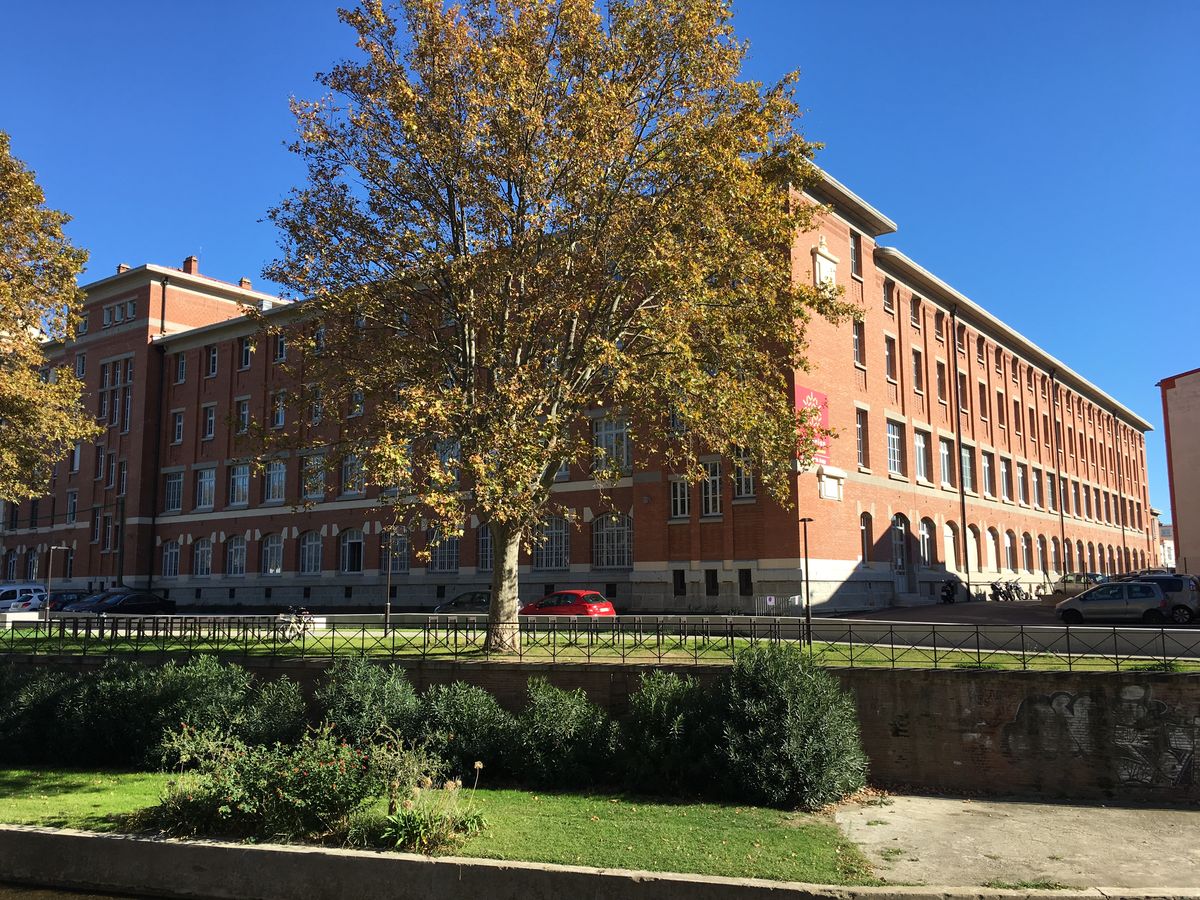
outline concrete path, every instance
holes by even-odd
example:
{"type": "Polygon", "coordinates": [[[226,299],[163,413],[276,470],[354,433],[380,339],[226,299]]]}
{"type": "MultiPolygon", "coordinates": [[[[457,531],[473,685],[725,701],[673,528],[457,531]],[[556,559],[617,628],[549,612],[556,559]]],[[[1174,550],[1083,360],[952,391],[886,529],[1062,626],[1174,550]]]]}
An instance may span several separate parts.
{"type": "Polygon", "coordinates": [[[967,886],[1035,886],[1153,888],[1194,888],[1200,885],[1200,808],[1115,808],[891,794],[876,801],[846,804],[837,811],[836,820],[850,839],[860,846],[876,868],[876,874],[890,883],[967,886]]]}

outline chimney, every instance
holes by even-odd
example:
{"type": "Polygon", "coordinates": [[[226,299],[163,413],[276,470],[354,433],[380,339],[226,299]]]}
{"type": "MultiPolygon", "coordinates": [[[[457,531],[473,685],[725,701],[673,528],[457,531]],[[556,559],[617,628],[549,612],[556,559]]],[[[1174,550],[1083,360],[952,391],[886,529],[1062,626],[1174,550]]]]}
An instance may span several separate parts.
{"type": "Polygon", "coordinates": [[[241,289],[249,291],[251,288],[252,283],[251,280],[243,276],[239,281],[238,285],[241,289]]]}
{"type": "Polygon", "coordinates": [[[184,260],[183,265],[183,269],[184,273],[194,275],[199,273],[199,261],[197,256],[191,255],[184,260]]]}
{"type": "Polygon", "coordinates": [[[126,263],[120,263],[117,267],[117,274],[122,274],[130,270],[130,266],[126,263]]]}

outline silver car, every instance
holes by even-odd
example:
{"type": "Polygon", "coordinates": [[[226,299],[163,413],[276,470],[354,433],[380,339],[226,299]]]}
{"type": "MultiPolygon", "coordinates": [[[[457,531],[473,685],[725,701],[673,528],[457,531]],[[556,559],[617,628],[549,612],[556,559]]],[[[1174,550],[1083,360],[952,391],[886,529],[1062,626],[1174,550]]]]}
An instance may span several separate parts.
{"type": "Polygon", "coordinates": [[[1169,599],[1158,584],[1147,582],[1117,582],[1099,585],[1077,596],[1058,602],[1056,612],[1065,624],[1079,624],[1088,620],[1132,620],[1150,623],[1163,623],[1169,619],[1173,624],[1184,625],[1190,623],[1197,613],[1195,594],[1182,596],[1175,602],[1169,599]]]}
{"type": "Polygon", "coordinates": [[[1107,577],[1099,573],[1070,573],[1062,576],[1051,584],[1051,594],[1064,598],[1074,597],[1095,586],[1107,582],[1107,577]]]}

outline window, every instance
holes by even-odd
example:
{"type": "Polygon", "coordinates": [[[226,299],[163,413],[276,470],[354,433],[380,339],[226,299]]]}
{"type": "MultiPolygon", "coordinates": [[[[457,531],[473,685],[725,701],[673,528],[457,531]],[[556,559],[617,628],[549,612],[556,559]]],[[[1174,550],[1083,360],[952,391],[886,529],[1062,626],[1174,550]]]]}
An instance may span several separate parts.
{"type": "Polygon", "coordinates": [[[904,468],[903,451],[905,442],[904,431],[904,425],[897,422],[887,421],[888,471],[893,474],[904,474],[904,468]]]}
{"type": "Polygon", "coordinates": [[[127,492],[127,483],[128,469],[126,460],[121,460],[118,465],[117,492],[119,496],[124,496],[127,492]]]}
{"type": "Polygon", "coordinates": [[[244,434],[248,433],[250,424],[250,415],[249,400],[243,399],[235,401],[237,428],[237,434],[244,434]]]}
{"type": "Polygon", "coordinates": [[[318,532],[308,531],[301,535],[299,544],[300,554],[299,566],[301,574],[319,574],[322,570],[322,537],[318,532]]]}
{"type": "Polygon", "coordinates": [[[871,560],[872,537],[872,519],[869,513],[864,513],[860,515],[860,558],[862,563],[865,564],[871,560]]]}
{"type": "Polygon", "coordinates": [[[937,399],[942,403],[947,403],[947,392],[946,369],[945,363],[939,360],[936,365],[936,381],[937,399]]]}
{"type": "MultiPolygon", "coordinates": [[[[382,561],[385,572],[390,565],[391,574],[400,574],[409,572],[409,549],[407,532],[401,530],[390,534],[390,539],[386,538],[382,550],[382,561]]],[[[490,532],[486,526],[481,526],[481,533],[488,533],[488,552],[491,553],[490,532]]]]}
{"type": "Polygon", "coordinates": [[[1031,474],[1030,481],[1033,505],[1039,508],[1043,506],[1042,495],[1041,471],[1037,469],[1032,469],[1031,474]]]}
{"type": "Polygon", "coordinates": [[[86,373],[86,354],[77,354],[75,358],[75,373],[77,377],[81,379],[85,377],[86,373]]]}
{"type": "Polygon", "coordinates": [[[949,439],[943,438],[939,438],[939,458],[941,474],[941,482],[943,486],[953,487],[955,483],[953,462],[954,456],[952,443],[949,439]]]}
{"type": "Polygon", "coordinates": [[[363,570],[363,535],[360,529],[349,529],[342,532],[339,538],[340,553],[339,558],[340,571],[345,574],[360,574],[363,570]]]}
{"type": "Polygon", "coordinates": [[[1012,421],[1013,429],[1018,436],[1022,433],[1022,422],[1021,407],[1019,398],[1014,397],[1012,402],[1013,406],[1012,421]]]}
{"type": "Polygon", "coordinates": [[[350,405],[348,417],[357,417],[363,415],[364,409],[364,394],[361,389],[357,389],[352,392],[350,400],[350,405]]]}
{"type": "Polygon", "coordinates": [[[895,338],[888,336],[884,340],[885,364],[885,373],[888,380],[895,382],[897,378],[896,347],[896,343],[895,338]]]}
{"type": "Polygon", "coordinates": [[[106,420],[109,414],[109,405],[110,395],[108,391],[100,391],[98,401],[98,413],[97,418],[102,421],[106,420]]]}
{"type": "Polygon", "coordinates": [[[311,425],[319,425],[323,417],[323,392],[319,386],[309,386],[309,405],[308,416],[311,425]]]}
{"type": "Polygon", "coordinates": [[[94,478],[96,480],[103,478],[105,467],[105,447],[96,447],[94,478]]]}
{"type": "Polygon", "coordinates": [[[249,490],[250,468],[249,464],[241,463],[230,467],[230,473],[228,505],[247,505],[249,500],[249,490]]]}
{"type": "Polygon", "coordinates": [[[1019,360],[1014,356],[1011,361],[1011,382],[1019,385],[1019,360]]]}
{"type": "Polygon", "coordinates": [[[853,323],[853,341],[854,361],[857,366],[866,366],[865,355],[865,323],[861,320],[855,320],[853,323]]]}
{"type": "Polygon", "coordinates": [[[690,518],[690,486],[686,481],[679,479],[670,481],[670,512],[671,518],[690,518]]]}
{"type": "Polygon", "coordinates": [[[182,352],[175,354],[175,384],[183,384],[186,380],[186,354],[182,352]]]}
{"type": "Polygon", "coordinates": [[[324,461],[322,457],[318,455],[304,456],[303,471],[303,486],[305,499],[312,499],[319,500],[324,498],[325,490],[325,478],[324,461]]]}
{"type": "Polygon", "coordinates": [[[983,366],[985,363],[985,339],[980,335],[976,340],[976,360],[978,365],[983,366]]]}
{"type": "Polygon", "coordinates": [[[192,572],[193,576],[206,577],[211,576],[212,550],[211,540],[203,538],[193,544],[192,572]]]}
{"type": "Polygon", "coordinates": [[[557,516],[551,516],[544,521],[533,547],[532,566],[534,570],[566,570],[569,565],[569,541],[568,524],[564,518],[557,516]]]}
{"type": "Polygon", "coordinates": [[[362,462],[356,454],[350,454],[343,458],[341,468],[341,485],[343,494],[362,494],[364,490],[364,476],[362,462]]]}
{"type": "Polygon", "coordinates": [[[247,337],[243,337],[238,339],[239,367],[240,370],[245,370],[250,368],[251,361],[252,345],[251,339],[247,337]]]}
{"type": "Polygon", "coordinates": [[[929,436],[924,432],[914,429],[914,462],[916,478],[921,481],[930,482],[929,436]]]}
{"type": "Polygon", "coordinates": [[[1092,518],[1092,511],[1091,492],[1088,486],[1086,484],[1083,488],[1082,497],[1083,501],[1084,517],[1090,519],[1092,518]]]}
{"type": "Polygon", "coordinates": [[[917,349],[912,349],[912,381],[914,390],[918,393],[923,393],[924,389],[923,356],[921,351],[917,349]]]}
{"type": "Polygon", "coordinates": [[[196,471],[196,483],[195,508],[212,508],[214,504],[215,492],[215,469],[208,468],[196,471]]]}
{"type": "Polygon", "coordinates": [[[1006,501],[1011,501],[1012,497],[1011,464],[1009,460],[1001,458],[1000,463],[1000,486],[1002,499],[1006,501]]]}
{"type": "Polygon", "coordinates": [[[754,472],[748,452],[743,449],[737,449],[734,454],[734,499],[744,499],[753,498],[756,492],[754,472]]]}
{"type": "Polygon", "coordinates": [[[476,569],[483,572],[492,571],[494,567],[494,556],[491,531],[489,526],[485,523],[481,523],[476,532],[477,556],[476,569]]]}
{"type": "Polygon", "coordinates": [[[215,405],[207,405],[202,410],[202,440],[211,440],[215,435],[216,409],[215,405]]]}
{"type": "Polygon", "coordinates": [[[1052,473],[1046,472],[1046,507],[1051,511],[1056,510],[1057,497],[1055,477],[1052,473]]]}
{"type": "Polygon", "coordinates": [[[1019,502],[1023,504],[1028,504],[1029,500],[1028,483],[1028,469],[1024,464],[1017,463],[1017,494],[1019,502]]]}
{"type": "Polygon", "coordinates": [[[280,429],[284,427],[286,414],[286,394],[283,390],[273,394],[272,417],[271,427],[274,429],[280,429]]]}
{"type": "Polygon", "coordinates": [[[1072,482],[1073,502],[1073,514],[1077,517],[1079,517],[1081,513],[1080,490],[1080,486],[1078,482],[1072,482]]]}
{"type": "Polygon", "coordinates": [[[968,447],[963,447],[961,451],[961,457],[960,466],[962,478],[962,486],[965,491],[974,491],[974,452],[972,448],[968,447]]]}
{"type": "Polygon", "coordinates": [[[967,346],[966,333],[965,325],[959,324],[956,329],[956,348],[959,353],[965,354],[967,346]]]}
{"type": "Polygon", "coordinates": [[[938,341],[944,341],[945,318],[944,313],[939,310],[935,315],[935,336],[938,341]]]}
{"type": "Polygon", "coordinates": [[[597,518],[592,522],[593,542],[593,566],[597,568],[632,568],[632,522],[628,516],[620,513],[610,513],[597,518]]]}
{"type": "Polygon", "coordinates": [[[967,387],[967,377],[965,372],[959,371],[957,384],[958,394],[958,403],[960,411],[965,413],[969,413],[969,397],[967,387]]]}
{"type": "Polygon", "coordinates": [[[862,277],[862,250],[861,235],[851,229],[850,236],[850,265],[852,275],[862,277]]]}
{"type": "Polygon", "coordinates": [[[995,496],[994,473],[994,469],[993,454],[986,452],[982,452],[980,456],[981,462],[981,476],[983,493],[987,496],[995,496]]]}
{"type": "Polygon", "coordinates": [[[226,540],[225,547],[225,575],[230,576],[244,576],[246,563],[246,539],[240,535],[234,535],[226,540]]]}
{"type": "Polygon", "coordinates": [[[275,336],[273,344],[273,361],[277,363],[282,362],[286,360],[286,338],[282,333],[275,336]]]}
{"type": "Polygon", "coordinates": [[[933,566],[935,562],[935,552],[933,532],[934,528],[933,522],[926,517],[919,522],[918,535],[919,562],[922,567],[928,568],[933,566]]]}
{"type": "Polygon", "coordinates": [[[184,413],[181,411],[176,411],[172,413],[172,444],[178,445],[182,443],[184,435],[184,413]]]}
{"type": "Polygon", "coordinates": [[[868,417],[867,411],[858,409],[856,413],[857,462],[860,467],[869,467],[869,440],[868,417]]]}
{"type": "Polygon", "coordinates": [[[920,298],[913,296],[910,302],[910,322],[913,328],[919,330],[921,326],[922,311],[920,298]]]}
{"type": "Polygon", "coordinates": [[[206,360],[207,364],[206,373],[206,377],[215,377],[218,370],[218,348],[214,345],[210,345],[205,348],[206,360]]]}
{"type": "Polygon", "coordinates": [[[77,442],[73,445],[70,457],[69,467],[70,473],[75,473],[79,471],[81,463],[81,443],[77,442]]]}
{"type": "Polygon", "coordinates": [[[283,537],[279,534],[270,534],[263,537],[261,541],[261,574],[268,576],[277,576],[282,574],[283,550],[283,537]]]}
{"type": "Polygon", "coordinates": [[[722,514],[721,497],[721,461],[704,462],[705,476],[701,484],[701,516],[717,516],[722,514]]]}
{"type": "Polygon", "coordinates": [[[162,576],[166,578],[171,578],[178,577],[179,573],[180,545],[177,541],[171,540],[163,543],[162,558],[162,576]]]}
{"type": "Polygon", "coordinates": [[[1038,439],[1038,435],[1036,413],[1033,407],[1028,407],[1028,417],[1030,440],[1036,445],[1038,439]]]}
{"type": "Polygon", "coordinates": [[[263,496],[264,502],[280,502],[285,499],[286,483],[286,463],[281,460],[271,460],[266,465],[264,471],[264,489],[263,496]]]}
{"type": "Polygon", "coordinates": [[[82,312],[77,328],[77,334],[80,336],[88,334],[89,322],[89,314],[86,312],[82,312]]]}
{"type": "Polygon", "coordinates": [[[978,413],[980,419],[986,421],[988,418],[988,409],[987,400],[988,396],[986,383],[981,380],[978,384],[978,413]]]}
{"type": "Polygon", "coordinates": [[[631,467],[631,448],[627,421],[622,418],[604,418],[593,421],[593,445],[599,452],[597,456],[597,469],[611,468],[627,474],[631,467]]]}
{"type": "Polygon", "coordinates": [[[326,330],[324,325],[318,325],[315,329],[313,335],[314,349],[317,354],[323,353],[326,348],[326,330]]]}
{"type": "Polygon", "coordinates": [[[455,536],[443,536],[437,529],[428,531],[428,546],[430,554],[428,571],[440,573],[450,573],[457,572],[459,568],[459,538],[455,536]]]}
{"type": "Polygon", "coordinates": [[[994,367],[996,373],[1002,375],[1003,373],[1003,357],[1002,352],[998,347],[994,351],[994,367]]]}
{"type": "Polygon", "coordinates": [[[165,475],[164,504],[164,512],[178,512],[182,510],[183,477],[183,472],[173,472],[165,475]]]}
{"type": "Polygon", "coordinates": [[[108,468],[105,488],[112,488],[116,485],[117,467],[117,458],[115,452],[108,455],[108,468]]]}
{"type": "Polygon", "coordinates": [[[889,279],[884,281],[883,298],[883,307],[884,311],[890,313],[894,312],[894,306],[895,284],[889,279]]]}
{"type": "Polygon", "coordinates": [[[1008,569],[1015,572],[1017,569],[1017,563],[1015,543],[1015,537],[1012,531],[1006,531],[1003,536],[1004,542],[1004,553],[1005,563],[1008,569]]]}
{"type": "Polygon", "coordinates": [[[112,323],[112,307],[104,307],[102,311],[102,327],[105,328],[109,327],[112,323]]]}
{"type": "Polygon", "coordinates": [[[77,519],[78,495],[77,491],[69,491],[66,495],[66,512],[65,516],[67,525],[75,523],[77,519]]]}
{"type": "Polygon", "coordinates": [[[131,422],[131,390],[127,386],[122,393],[122,433],[126,433],[129,431],[131,422]]]}

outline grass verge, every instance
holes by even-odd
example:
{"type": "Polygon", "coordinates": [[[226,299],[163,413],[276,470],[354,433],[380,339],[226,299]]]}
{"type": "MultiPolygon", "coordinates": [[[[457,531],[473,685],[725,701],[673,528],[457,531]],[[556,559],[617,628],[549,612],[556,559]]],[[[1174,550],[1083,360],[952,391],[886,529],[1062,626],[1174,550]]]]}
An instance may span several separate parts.
{"type": "MultiPolygon", "coordinates": [[[[752,807],[657,802],[606,794],[545,794],[514,790],[480,789],[474,799],[489,824],[484,832],[468,840],[454,855],[479,858],[835,884],[872,884],[871,866],[863,855],[827,817],[752,807]]],[[[157,802],[168,777],[166,773],[73,771],[0,770],[0,823],[117,831],[126,815],[157,802]]]]}

